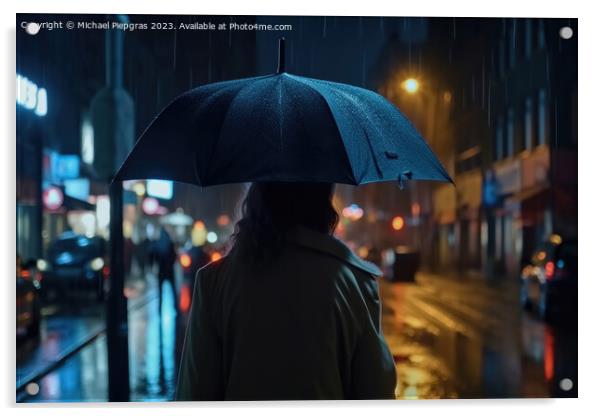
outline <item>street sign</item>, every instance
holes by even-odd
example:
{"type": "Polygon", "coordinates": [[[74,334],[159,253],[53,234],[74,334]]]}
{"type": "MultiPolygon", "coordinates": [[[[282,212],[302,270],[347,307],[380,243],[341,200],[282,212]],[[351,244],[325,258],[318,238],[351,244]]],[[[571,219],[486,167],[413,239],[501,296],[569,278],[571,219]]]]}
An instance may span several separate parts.
{"type": "Polygon", "coordinates": [[[93,167],[100,177],[106,180],[111,180],[117,170],[126,158],[134,143],[134,105],[131,97],[124,89],[115,87],[104,87],[94,98],[91,105],[92,128],[94,133],[93,148],[93,167]]]}

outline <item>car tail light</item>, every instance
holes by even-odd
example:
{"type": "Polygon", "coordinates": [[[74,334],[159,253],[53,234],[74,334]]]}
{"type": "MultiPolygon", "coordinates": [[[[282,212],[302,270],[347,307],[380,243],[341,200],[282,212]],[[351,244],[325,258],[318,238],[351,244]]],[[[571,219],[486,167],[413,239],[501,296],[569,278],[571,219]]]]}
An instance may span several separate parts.
{"type": "Polygon", "coordinates": [[[182,267],[186,268],[186,269],[190,267],[192,263],[191,257],[187,254],[182,254],[180,257],[180,263],[182,266],[182,267]]]}
{"type": "Polygon", "coordinates": [[[545,264],[545,275],[547,280],[551,280],[552,279],[554,275],[555,267],[554,263],[555,262],[549,261],[545,264]]]}
{"type": "Polygon", "coordinates": [[[109,277],[110,273],[110,267],[107,265],[105,265],[102,270],[103,274],[103,278],[106,279],[109,277]]]}
{"type": "Polygon", "coordinates": [[[191,298],[190,287],[187,285],[183,285],[180,290],[179,308],[181,312],[188,312],[189,309],[191,304],[191,298]]]}
{"type": "Polygon", "coordinates": [[[24,269],[22,270],[21,271],[21,277],[28,280],[31,278],[31,273],[28,269],[24,269]]]}

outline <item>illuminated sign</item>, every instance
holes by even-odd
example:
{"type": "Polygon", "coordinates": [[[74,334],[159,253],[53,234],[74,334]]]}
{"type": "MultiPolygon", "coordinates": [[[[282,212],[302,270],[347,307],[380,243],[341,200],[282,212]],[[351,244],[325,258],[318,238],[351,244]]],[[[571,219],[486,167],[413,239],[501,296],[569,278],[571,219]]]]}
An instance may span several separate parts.
{"type": "Polygon", "coordinates": [[[47,92],[45,88],[41,88],[27,78],[18,74],[17,75],[17,89],[16,100],[19,105],[27,109],[32,111],[37,115],[41,117],[47,115],[48,103],[47,92]]]}
{"type": "Polygon", "coordinates": [[[49,187],[43,191],[42,199],[45,207],[50,210],[56,210],[61,207],[64,201],[64,197],[63,193],[60,188],[54,187],[49,187]]]}
{"type": "Polygon", "coordinates": [[[148,180],[146,188],[147,195],[153,197],[163,199],[171,199],[173,196],[173,182],[165,180],[148,180]]]}
{"type": "Polygon", "coordinates": [[[81,128],[81,153],[82,161],[87,164],[93,164],[94,160],[94,131],[93,127],[89,118],[84,118],[81,128]]]}
{"type": "Polygon", "coordinates": [[[52,173],[60,180],[70,179],[74,179],[79,177],[79,173],[80,161],[79,156],[75,155],[65,155],[55,154],[53,160],[52,173]]]}
{"type": "Polygon", "coordinates": [[[159,209],[159,203],[157,199],[150,197],[148,197],[143,200],[142,205],[142,209],[145,214],[149,215],[153,215],[157,213],[159,209]]]}
{"type": "Polygon", "coordinates": [[[65,194],[74,198],[87,201],[90,194],[90,183],[89,179],[85,178],[79,178],[75,179],[69,179],[64,181],[65,194]]]}

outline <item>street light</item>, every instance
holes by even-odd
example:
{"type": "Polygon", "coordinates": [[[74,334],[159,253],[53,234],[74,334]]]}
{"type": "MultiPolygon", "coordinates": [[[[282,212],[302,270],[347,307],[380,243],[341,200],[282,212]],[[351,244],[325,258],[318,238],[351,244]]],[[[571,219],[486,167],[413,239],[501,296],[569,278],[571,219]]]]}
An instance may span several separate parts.
{"type": "Polygon", "coordinates": [[[396,231],[400,231],[404,226],[404,220],[401,216],[397,216],[395,217],[394,217],[391,224],[392,228],[396,231]]]}
{"type": "Polygon", "coordinates": [[[413,94],[417,92],[419,88],[419,82],[414,78],[407,78],[402,84],[402,86],[408,93],[413,94]]]}

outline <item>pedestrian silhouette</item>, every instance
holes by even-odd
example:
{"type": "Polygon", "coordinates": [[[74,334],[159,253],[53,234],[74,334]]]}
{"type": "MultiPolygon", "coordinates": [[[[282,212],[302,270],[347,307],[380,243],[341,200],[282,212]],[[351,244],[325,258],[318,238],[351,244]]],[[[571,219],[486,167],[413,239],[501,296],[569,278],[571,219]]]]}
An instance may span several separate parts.
{"type": "Polygon", "coordinates": [[[158,264],[159,299],[159,311],[161,314],[163,302],[163,284],[165,281],[169,282],[171,291],[173,298],[173,305],[176,306],[176,296],[174,270],[174,263],[177,257],[175,247],[173,242],[167,231],[161,226],[158,239],[154,241],[152,250],[153,254],[153,258],[158,264]]]}

